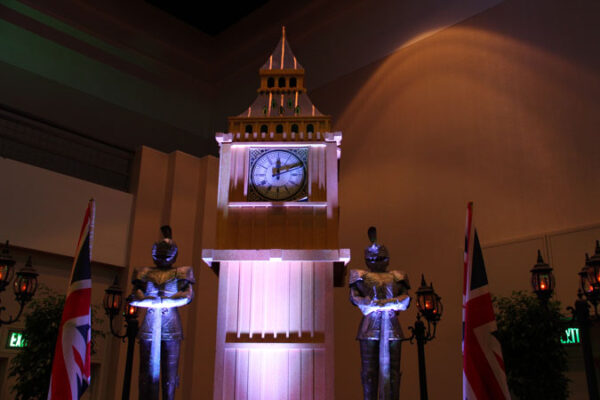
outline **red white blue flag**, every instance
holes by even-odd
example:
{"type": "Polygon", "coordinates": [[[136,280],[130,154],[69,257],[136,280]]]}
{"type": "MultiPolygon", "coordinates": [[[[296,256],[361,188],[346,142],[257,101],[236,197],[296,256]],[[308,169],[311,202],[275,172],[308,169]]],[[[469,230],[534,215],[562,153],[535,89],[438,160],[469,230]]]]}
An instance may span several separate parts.
{"type": "Polygon", "coordinates": [[[465,239],[463,301],[463,400],[500,400],[511,399],[507,383],[501,347],[494,333],[497,329],[482,253],[477,234],[472,225],[473,202],[468,204],[467,213],[465,239]]]}
{"type": "Polygon", "coordinates": [[[90,200],[85,216],[78,242],[59,330],[53,361],[48,400],[79,400],[90,383],[91,361],[91,259],[95,210],[94,200],[90,200]]]}

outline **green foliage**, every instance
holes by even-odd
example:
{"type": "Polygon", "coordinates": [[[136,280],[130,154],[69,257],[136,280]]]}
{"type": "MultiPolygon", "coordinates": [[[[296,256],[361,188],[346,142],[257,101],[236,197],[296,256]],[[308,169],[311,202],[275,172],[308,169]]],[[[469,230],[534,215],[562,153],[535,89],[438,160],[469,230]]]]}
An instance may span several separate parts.
{"type": "MultiPolygon", "coordinates": [[[[27,341],[27,346],[20,349],[17,355],[11,360],[9,373],[9,377],[15,377],[16,381],[12,389],[16,400],[42,400],[47,398],[51,373],[52,360],[65,301],[65,295],[58,294],[42,285],[37,294],[27,307],[28,312],[25,317],[25,325],[24,334],[27,341]]],[[[104,337],[104,333],[92,327],[92,354],[94,354],[94,339],[99,336],[104,337]]],[[[96,326],[103,321],[95,317],[98,306],[92,306],[92,326],[96,326]]]]}
{"type": "Polygon", "coordinates": [[[494,298],[498,328],[497,336],[502,346],[508,384],[512,392],[518,399],[529,400],[562,400],[568,398],[568,379],[565,375],[568,368],[566,351],[560,341],[566,327],[563,317],[560,312],[560,302],[551,300],[546,307],[538,299],[535,295],[520,291],[514,293],[509,297],[494,298]]]}

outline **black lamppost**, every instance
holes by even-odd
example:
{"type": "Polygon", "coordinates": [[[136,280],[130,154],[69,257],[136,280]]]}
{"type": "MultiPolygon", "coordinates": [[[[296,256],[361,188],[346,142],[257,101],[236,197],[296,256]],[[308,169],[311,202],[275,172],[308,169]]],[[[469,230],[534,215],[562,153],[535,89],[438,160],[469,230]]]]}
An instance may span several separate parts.
{"type": "MultiPolygon", "coordinates": [[[[32,260],[30,255],[23,268],[16,272],[16,276],[13,280],[15,260],[11,257],[9,249],[9,241],[7,241],[0,255],[0,292],[4,291],[7,286],[13,281],[13,288],[15,295],[15,299],[19,304],[20,308],[16,317],[10,316],[8,320],[4,320],[0,319],[0,326],[14,323],[20,318],[25,306],[31,299],[35,293],[37,288],[37,278],[38,274],[32,266],[32,260]]],[[[6,309],[4,306],[0,306],[0,313],[6,309]]]]}
{"type": "Polygon", "coordinates": [[[113,321],[115,316],[119,314],[123,303],[122,294],[122,290],[118,284],[118,279],[116,276],[113,285],[106,289],[103,301],[104,308],[110,320],[110,328],[112,335],[123,340],[127,340],[127,351],[125,372],[122,393],[122,400],[129,400],[131,380],[133,356],[135,343],[135,339],[137,335],[139,326],[138,319],[138,312],[137,308],[126,301],[123,313],[126,323],[126,330],[125,334],[120,334],[115,331],[113,327],[113,321]]]}
{"type": "Polygon", "coordinates": [[[569,310],[573,313],[574,319],[579,323],[582,348],[588,390],[588,395],[591,400],[599,400],[598,386],[596,376],[591,344],[590,331],[590,327],[591,323],[589,313],[589,304],[593,304],[596,321],[598,318],[598,312],[597,307],[600,296],[600,245],[597,240],[594,255],[590,258],[586,253],[586,261],[584,266],[579,273],[580,281],[580,288],[578,291],[578,297],[575,303],[575,308],[569,307],[569,310]]]}
{"type": "Polygon", "coordinates": [[[412,333],[410,338],[406,339],[412,343],[415,338],[417,340],[420,392],[420,400],[428,400],[425,360],[424,345],[435,338],[437,323],[441,318],[443,311],[443,306],[441,302],[441,297],[436,294],[432,284],[428,286],[425,281],[423,274],[422,276],[421,285],[416,293],[418,311],[415,324],[408,328],[412,333]],[[424,317],[427,322],[427,328],[421,318],[424,317]]]}
{"type": "MultiPolygon", "coordinates": [[[[590,259],[586,253],[586,261],[585,265],[579,273],[580,281],[580,287],[575,304],[575,308],[568,307],[579,326],[582,349],[588,389],[588,395],[590,400],[600,400],[596,379],[589,328],[590,324],[589,313],[589,306],[588,301],[593,304],[597,315],[597,306],[600,295],[599,273],[600,271],[600,245],[596,240],[596,250],[594,256],[590,259]]],[[[531,280],[533,291],[545,306],[553,293],[555,283],[555,279],[550,266],[543,261],[540,250],[538,250],[538,257],[537,262],[531,270],[532,275],[531,280]]]]}

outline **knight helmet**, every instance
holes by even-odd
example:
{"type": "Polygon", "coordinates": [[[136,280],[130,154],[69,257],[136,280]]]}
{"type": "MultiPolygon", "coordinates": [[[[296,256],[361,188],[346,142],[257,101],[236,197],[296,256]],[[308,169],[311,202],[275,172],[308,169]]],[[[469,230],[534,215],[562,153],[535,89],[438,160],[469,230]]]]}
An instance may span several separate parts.
{"type": "Polygon", "coordinates": [[[365,262],[367,266],[371,271],[376,272],[385,272],[389,263],[389,254],[386,248],[382,245],[377,243],[377,233],[375,227],[370,227],[368,230],[368,236],[371,244],[365,248],[365,262]]]}
{"type": "Polygon", "coordinates": [[[156,265],[160,267],[167,267],[172,265],[175,261],[177,257],[178,252],[178,248],[176,244],[172,239],[172,230],[169,225],[165,225],[160,228],[163,238],[163,239],[155,243],[152,248],[152,257],[156,265]]]}

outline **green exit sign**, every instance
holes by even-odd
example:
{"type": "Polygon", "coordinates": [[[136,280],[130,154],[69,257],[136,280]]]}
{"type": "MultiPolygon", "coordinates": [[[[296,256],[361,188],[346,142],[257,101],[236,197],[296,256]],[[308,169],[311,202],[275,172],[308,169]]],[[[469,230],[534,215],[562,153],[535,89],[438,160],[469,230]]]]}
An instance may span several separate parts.
{"type": "Polygon", "coordinates": [[[25,347],[27,345],[27,341],[25,339],[22,331],[9,330],[7,340],[6,347],[12,349],[25,347]]]}
{"type": "Polygon", "coordinates": [[[571,328],[567,328],[564,333],[562,337],[560,339],[562,344],[580,344],[579,328],[575,328],[573,327],[571,328]]]}

